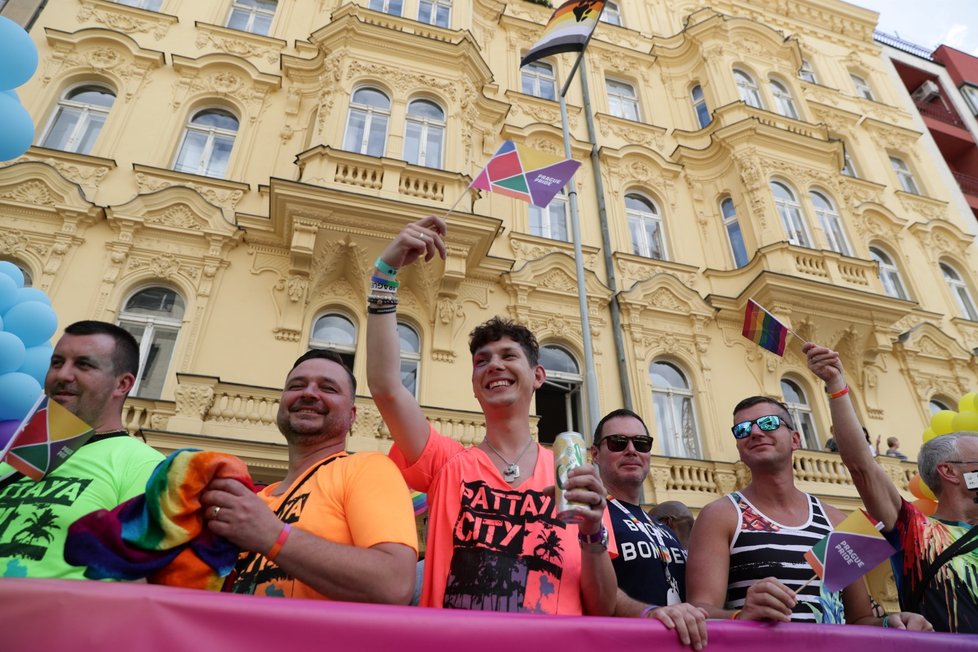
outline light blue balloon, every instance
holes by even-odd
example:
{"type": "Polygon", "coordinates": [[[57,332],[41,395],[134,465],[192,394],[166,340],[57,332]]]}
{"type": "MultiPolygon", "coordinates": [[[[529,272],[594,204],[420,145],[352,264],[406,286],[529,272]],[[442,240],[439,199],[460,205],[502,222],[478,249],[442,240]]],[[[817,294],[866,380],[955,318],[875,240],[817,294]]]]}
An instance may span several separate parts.
{"type": "Polygon", "coordinates": [[[16,292],[17,303],[23,303],[31,301],[41,302],[47,305],[52,305],[51,301],[47,294],[38,288],[30,287],[19,288],[16,292]]]}
{"type": "Polygon", "coordinates": [[[14,283],[16,288],[23,288],[25,281],[24,276],[20,268],[16,265],[8,261],[0,261],[0,276],[8,276],[14,283]]]}
{"type": "MultiPolygon", "coordinates": [[[[28,112],[18,101],[7,94],[0,93],[0,123],[3,127],[0,131],[0,161],[5,161],[13,159],[23,154],[32,144],[34,137],[34,125],[28,112]]],[[[0,78],[4,70],[4,67],[0,58],[0,78]]],[[[2,35],[0,35],[0,44],[2,44],[2,35]]]]}
{"type": "Polygon", "coordinates": [[[19,370],[25,360],[26,354],[26,349],[19,337],[11,333],[5,332],[0,332],[0,373],[7,373],[19,370]]]}
{"type": "Polygon", "coordinates": [[[17,371],[31,376],[43,386],[44,382],[50,363],[53,347],[48,343],[25,349],[25,356],[24,361],[17,371]]]}
{"type": "Polygon", "coordinates": [[[29,301],[12,306],[3,316],[4,330],[19,337],[26,347],[34,347],[50,340],[57,328],[57,318],[51,307],[41,302],[35,301],[29,301]]]}
{"type": "Polygon", "coordinates": [[[13,89],[27,82],[35,72],[38,64],[38,53],[37,48],[28,34],[21,26],[7,18],[0,16],[0,89],[13,89]]]}
{"type": "Polygon", "coordinates": [[[0,91],[0,93],[6,94],[8,95],[19,102],[20,102],[19,96],[14,89],[10,89],[6,90],[0,91]]]}
{"type": "Polygon", "coordinates": [[[18,302],[17,286],[12,278],[0,272],[0,316],[5,313],[7,310],[18,302]]]}
{"type": "Polygon", "coordinates": [[[29,375],[17,372],[0,375],[0,421],[14,419],[20,420],[24,418],[41,394],[41,384],[29,375]]]}

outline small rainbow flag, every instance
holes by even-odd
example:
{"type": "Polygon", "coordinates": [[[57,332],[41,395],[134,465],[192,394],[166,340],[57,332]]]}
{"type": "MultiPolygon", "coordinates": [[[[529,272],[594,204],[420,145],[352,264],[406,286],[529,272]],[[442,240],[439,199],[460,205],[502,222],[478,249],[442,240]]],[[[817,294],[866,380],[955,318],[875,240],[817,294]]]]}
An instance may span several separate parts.
{"type": "Polygon", "coordinates": [[[522,67],[538,59],[562,52],[583,52],[598,22],[605,5],[605,0],[570,0],[557,8],[549,20],[542,36],[530,49],[522,59],[520,65],[522,67]]]}
{"type": "Polygon", "coordinates": [[[13,435],[0,455],[1,459],[20,472],[36,481],[47,475],[85,444],[94,433],[94,429],[61,405],[42,394],[13,435]]]}
{"type": "Polygon", "coordinates": [[[783,356],[785,348],[787,335],[790,330],[752,299],[748,299],[742,334],[748,339],[779,356],[783,356]]]}
{"type": "Polygon", "coordinates": [[[426,493],[416,491],[412,491],[411,495],[414,512],[416,517],[423,513],[427,510],[427,498],[426,493]]]}
{"type": "Polygon", "coordinates": [[[830,591],[838,591],[848,586],[886,560],[896,551],[881,533],[882,523],[874,519],[861,509],[856,509],[842,521],[823,539],[804,555],[806,560],[821,579],[825,588],[830,591]]]}
{"type": "Polygon", "coordinates": [[[472,187],[516,198],[542,208],[547,206],[564,185],[569,181],[580,166],[580,162],[531,149],[506,140],[471,184],[472,187]]]}

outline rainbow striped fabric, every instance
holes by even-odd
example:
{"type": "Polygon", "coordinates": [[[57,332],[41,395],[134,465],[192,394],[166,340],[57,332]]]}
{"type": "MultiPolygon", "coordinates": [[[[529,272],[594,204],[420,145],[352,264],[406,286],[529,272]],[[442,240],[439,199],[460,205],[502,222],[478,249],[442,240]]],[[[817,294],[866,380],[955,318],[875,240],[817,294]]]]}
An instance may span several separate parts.
{"type": "Polygon", "coordinates": [[[752,299],[748,299],[742,334],[746,338],[767,350],[771,351],[779,356],[783,356],[785,348],[788,329],[774,317],[752,299]]]}
{"type": "Polygon", "coordinates": [[[551,17],[541,38],[535,43],[521,60],[520,68],[538,59],[562,52],[582,52],[590,39],[605,5],[605,0],[570,0],[557,8],[551,17]]]}

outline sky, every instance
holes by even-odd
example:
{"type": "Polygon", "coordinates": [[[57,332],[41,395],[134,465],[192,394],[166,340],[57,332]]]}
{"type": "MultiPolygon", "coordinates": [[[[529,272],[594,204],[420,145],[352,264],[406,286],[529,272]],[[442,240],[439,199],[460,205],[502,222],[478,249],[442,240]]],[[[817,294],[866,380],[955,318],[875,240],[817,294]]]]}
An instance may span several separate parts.
{"type": "Polygon", "coordinates": [[[846,0],[850,3],[876,11],[880,16],[877,29],[929,49],[934,49],[941,43],[978,57],[978,0],[846,0]]]}

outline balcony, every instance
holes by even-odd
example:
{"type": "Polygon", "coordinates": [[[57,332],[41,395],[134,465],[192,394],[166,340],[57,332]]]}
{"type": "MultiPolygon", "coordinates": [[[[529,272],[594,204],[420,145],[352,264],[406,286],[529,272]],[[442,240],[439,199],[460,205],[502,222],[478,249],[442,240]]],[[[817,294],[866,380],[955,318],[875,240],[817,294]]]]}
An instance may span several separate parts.
{"type": "Polygon", "coordinates": [[[942,97],[940,102],[932,100],[915,102],[916,107],[922,116],[932,118],[939,121],[963,129],[967,128],[957,113],[945,106],[942,97]]]}

